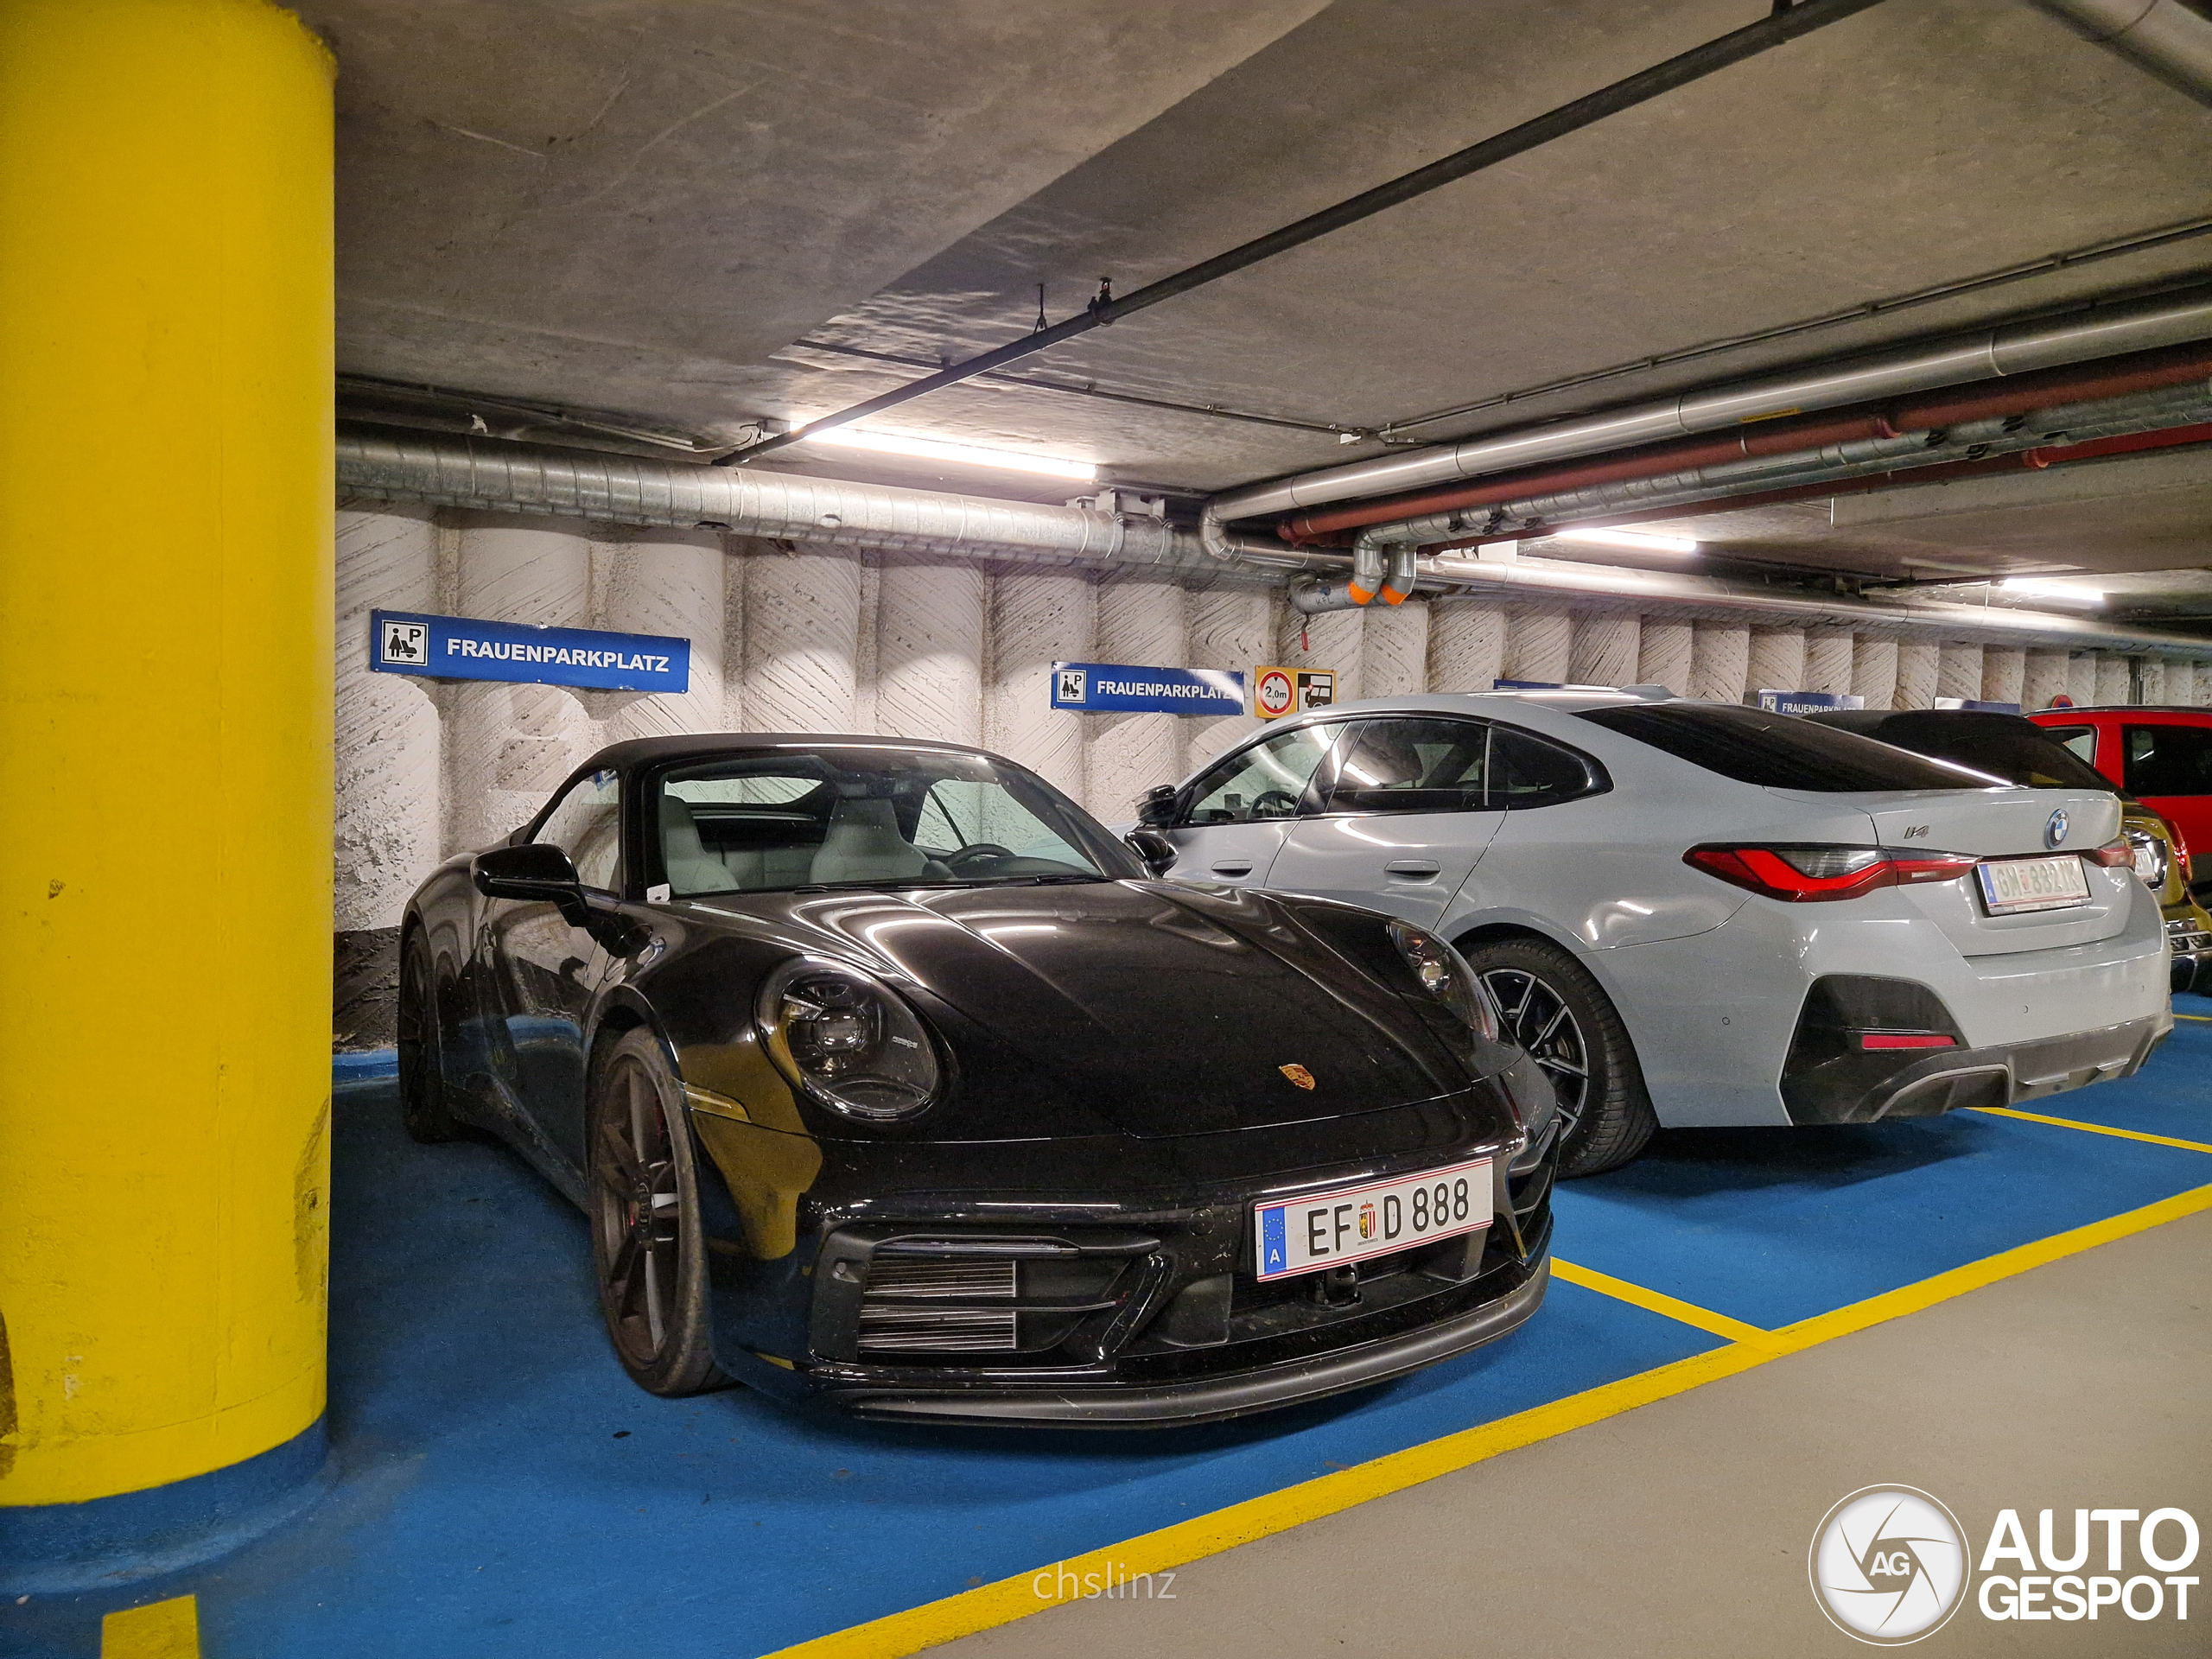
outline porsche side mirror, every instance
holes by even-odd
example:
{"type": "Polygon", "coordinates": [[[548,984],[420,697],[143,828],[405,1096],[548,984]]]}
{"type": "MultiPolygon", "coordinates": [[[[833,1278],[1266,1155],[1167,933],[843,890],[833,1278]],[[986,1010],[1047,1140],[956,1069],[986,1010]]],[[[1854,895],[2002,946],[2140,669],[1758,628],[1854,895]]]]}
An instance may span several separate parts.
{"type": "Polygon", "coordinates": [[[1125,842],[1139,856],[1154,876],[1165,875],[1176,861],[1178,850],[1167,838],[1154,830],[1141,828],[1129,831],[1124,837],[1125,842]]]}
{"type": "Polygon", "coordinates": [[[1163,828],[1172,824],[1177,816],[1178,790],[1174,785],[1162,785],[1150,789],[1140,801],[1138,815],[1140,823],[1148,827],[1163,828]]]}
{"type": "Polygon", "coordinates": [[[571,926],[587,926],[588,913],[580,878],[566,852],[559,847],[544,843],[527,843],[492,849],[472,857],[469,868],[472,882],[486,897],[554,904],[571,926]]]}

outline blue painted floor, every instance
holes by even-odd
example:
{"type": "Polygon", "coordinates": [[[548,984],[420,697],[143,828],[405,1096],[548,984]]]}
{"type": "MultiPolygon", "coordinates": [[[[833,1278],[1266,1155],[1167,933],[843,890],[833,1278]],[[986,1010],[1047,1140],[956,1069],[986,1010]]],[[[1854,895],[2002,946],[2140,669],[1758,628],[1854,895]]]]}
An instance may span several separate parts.
{"type": "MultiPolygon", "coordinates": [[[[596,1317],[583,1222],[505,1152],[483,1143],[423,1149],[404,1139],[389,1079],[341,1082],[336,1108],[331,1427],[341,1471],[334,1494],[299,1524],[209,1568],[103,1594],[0,1609],[0,1654],[94,1659],[101,1611],[195,1592],[207,1659],[463,1656],[749,1656],[906,1608],[1704,1351],[1715,1342],[1701,1332],[1557,1281],[1541,1315],[1503,1344],[1382,1389],[1248,1424],[1134,1436],[938,1432],[867,1426],[776,1407],[743,1390],[672,1403],[633,1389],[607,1353],[596,1317]]],[[[1556,1247],[1562,1256],[1760,1325],[1781,1325],[2212,1180],[2212,1157],[1999,1118],[1966,1115],[1858,1130],[1667,1134],[1638,1165],[1561,1191],[1556,1247]]],[[[2212,1142],[2212,1026],[2184,1023],[2141,1077],[2048,1102],[2050,1113],[2212,1142]]],[[[2183,1011],[2212,1014],[2212,1000],[2184,998],[2183,1011]]]]}

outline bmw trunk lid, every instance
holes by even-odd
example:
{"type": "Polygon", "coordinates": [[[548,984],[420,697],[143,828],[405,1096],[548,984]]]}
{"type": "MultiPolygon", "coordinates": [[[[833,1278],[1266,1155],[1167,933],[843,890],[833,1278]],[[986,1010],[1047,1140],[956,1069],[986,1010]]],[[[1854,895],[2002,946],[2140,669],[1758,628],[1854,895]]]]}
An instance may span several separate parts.
{"type": "MultiPolygon", "coordinates": [[[[2102,791],[2008,786],[1982,790],[1907,791],[1793,797],[1830,807],[1851,804],[1868,814],[1876,843],[1902,855],[1922,852],[1968,855],[1985,860],[2084,855],[2120,834],[2122,808],[2118,796],[2102,791]]],[[[2129,913],[2129,884],[2140,884],[2130,868],[2107,868],[2082,859],[2089,895],[2085,904],[1997,915],[1987,906],[1978,875],[1904,887],[1901,893],[1941,927],[1962,955],[1971,957],[2059,947],[2109,938],[2124,930],[2129,913]]]]}

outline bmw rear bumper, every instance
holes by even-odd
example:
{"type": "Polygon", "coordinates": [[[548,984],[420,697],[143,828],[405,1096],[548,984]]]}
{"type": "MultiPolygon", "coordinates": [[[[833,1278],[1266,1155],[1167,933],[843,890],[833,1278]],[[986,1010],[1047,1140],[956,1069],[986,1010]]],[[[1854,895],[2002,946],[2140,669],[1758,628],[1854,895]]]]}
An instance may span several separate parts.
{"type": "Polygon", "coordinates": [[[2134,1074],[2171,1030],[2171,1014],[2161,1014],[2085,1032],[2010,1045],[1897,1051],[1850,1057],[1863,1063],[1856,1068],[1834,1063],[1783,1080],[1783,1094],[1793,1124],[1867,1123],[1891,1118],[1936,1116],[1955,1109],[2014,1104],[2134,1074]]]}

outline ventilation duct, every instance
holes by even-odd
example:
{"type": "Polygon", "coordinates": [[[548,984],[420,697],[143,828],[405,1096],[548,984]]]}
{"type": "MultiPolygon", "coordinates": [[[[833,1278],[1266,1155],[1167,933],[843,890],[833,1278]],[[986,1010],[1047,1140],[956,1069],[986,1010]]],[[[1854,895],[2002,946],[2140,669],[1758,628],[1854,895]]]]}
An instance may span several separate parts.
{"type": "Polygon", "coordinates": [[[2102,46],[2201,103],[2212,106],[2212,22],[2178,0],[2034,0],[2040,8],[2062,20],[2084,38],[2102,46]]]}

